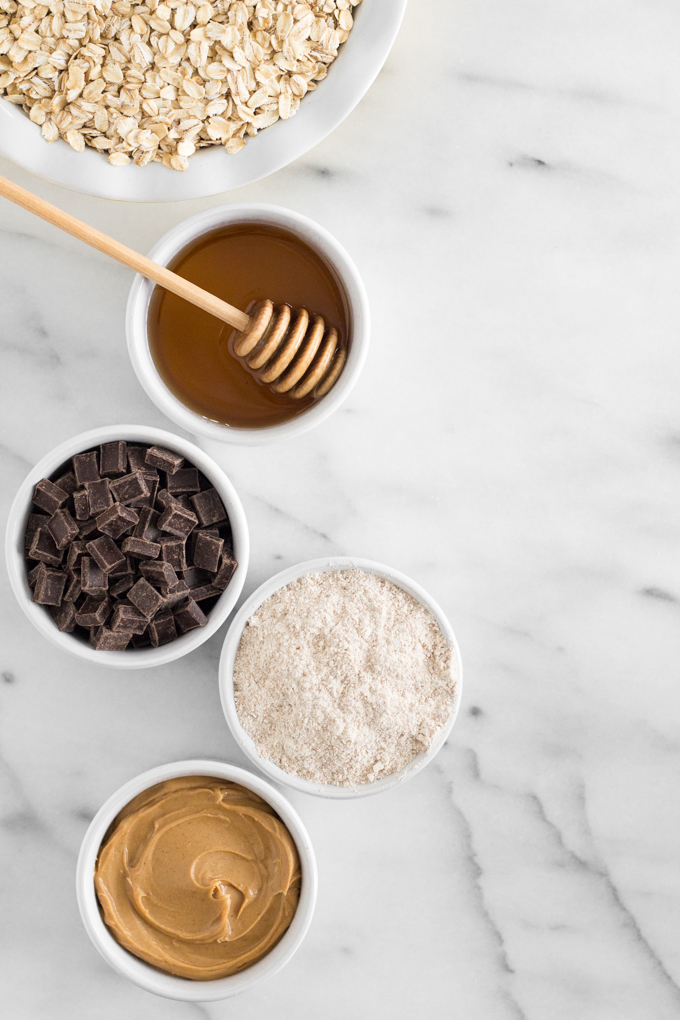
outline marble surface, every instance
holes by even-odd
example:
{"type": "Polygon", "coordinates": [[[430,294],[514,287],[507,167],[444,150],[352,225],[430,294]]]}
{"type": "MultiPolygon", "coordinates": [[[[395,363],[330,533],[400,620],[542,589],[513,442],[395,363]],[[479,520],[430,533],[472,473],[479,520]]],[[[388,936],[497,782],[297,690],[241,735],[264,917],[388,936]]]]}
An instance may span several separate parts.
{"type": "MultiPolygon", "coordinates": [[[[293,795],[317,848],[321,882],[317,914],[304,947],[278,978],[237,1000],[200,1007],[158,1000],[118,978],[98,956],[81,927],[73,890],[75,859],[88,820],[113,789],[148,766],[197,755],[241,761],[219,709],[216,673],[222,635],[173,666],[128,677],[59,654],[33,631],[4,583],[1,595],[0,770],[0,993],[7,1018],[310,1020],[439,1020],[669,1020],[680,1017],[680,682],[680,584],[678,572],[680,469],[678,254],[680,236],[678,6],[670,0],[458,0],[417,0],[384,71],[356,113],[310,155],[268,180],[224,197],[279,202],[319,219],[354,253],[369,289],[375,321],[372,351],[364,375],[344,408],[320,428],[289,445],[250,450],[209,446],[242,495],[251,528],[252,564],[246,594],[280,566],[327,553],[363,555],[392,564],[420,581],[444,607],[457,631],[466,668],[466,696],[454,734],[431,767],[403,788],[359,802],[333,803],[293,795]]],[[[127,362],[122,325],[130,274],[6,203],[0,211],[1,467],[4,510],[29,466],[59,441],[82,429],[120,421],[173,427],[147,402],[127,362]]],[[[147,207],[108,204],[49,187],[4,163],[0,171],[143,251],[176,221],[216,201],[147,207]]]]}

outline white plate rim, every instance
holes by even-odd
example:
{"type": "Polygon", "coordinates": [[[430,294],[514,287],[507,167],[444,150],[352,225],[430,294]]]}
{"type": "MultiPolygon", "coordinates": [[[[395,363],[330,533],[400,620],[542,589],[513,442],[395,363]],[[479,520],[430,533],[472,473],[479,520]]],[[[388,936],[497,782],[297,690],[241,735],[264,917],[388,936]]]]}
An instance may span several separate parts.
{"type": "Polygon", "coordinates": [[[170,171],[160,165],[112,167],[102,155],[89,148],[77,154],[62,140],[49,144],[43,140],[38,129],[19,108],[0,98],[0,155],[38,178],[74,191],[109,200],[157,203],[212,197],[260,180],[298,159],[328,136],[355,108],[373,83],[385,63],[403,20],[407,0],[364,0],[356,9],[356,22],[351,34],[318,90],[306,97],[295,117],[286,122],[279,122],[250,140],[240,153],[229,157],[219,146],[205,150],[193,157],[185,173],[170,171]]]}
{"type": "Polygon", "coordinates": [[[331,556],[296,563],[268,578],[243,603],[231,621],[224,640],[219,665],[219,690],[222,707],[230,732],[246,756],[269,780],[300,792],[334,800],[354,799],[377,794],[399,786],[416,775],[432,761],[447,741],[459,713],[463,690],[463,666],[460,649],[454,630],[440,606],[421,585],[400,571],[388,565],[360,557],[344,556],[331,556]],[[453,652],[456,665],[456,686],[450,715],[429,751],[420,753],[401,770],[371,783],[344,787],[310,781],[286,772],[259,754],[253,740],[241,725],[235,706],[233,679],[233,666],[241,635],[247,621],[270,596],[294,580],[312,573],[351,569],[363,570],[388,580],[408,593],[433,615],[453,652]]]}

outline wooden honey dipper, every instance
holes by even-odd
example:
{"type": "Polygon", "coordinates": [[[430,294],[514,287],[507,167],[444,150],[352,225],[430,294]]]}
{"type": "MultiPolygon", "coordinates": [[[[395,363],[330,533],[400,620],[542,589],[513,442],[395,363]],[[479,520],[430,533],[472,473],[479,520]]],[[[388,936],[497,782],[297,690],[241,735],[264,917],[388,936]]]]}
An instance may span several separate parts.
{"type": "Polygon", "coordinates": [[[339,377],[345,364],[347,351],[334,327],[327,327],[325,319],[302,308],[295,311],[287,303],[276,306],[268,299],[257,302],[248,314],[222,300],[10,181],[0,176],[0,195],[38,216],[132,269],[146,278],[232,326],[237,331],[230,336],[229,348],[260,382],[279,394],[287,393],[297,400],[311,394],[316,400],[328,393],[339,377]]]}
{"type": "Polygon", "coordinates": [[[346,349],[339,339],[337,329],[327,326],[321,315],[312,315],[304,307],[294,313],[290,305],[284,304],[275,307],[269,299],[257,303],[251,311],[248,327],[232,337],[230,343],[236,356],[243,360],[261,382],[268,385],[274,393],[288,393],[294,398],[299,399],[312,393],[318,399],[331,389],[342,371],[346,358],[346,349]]]}

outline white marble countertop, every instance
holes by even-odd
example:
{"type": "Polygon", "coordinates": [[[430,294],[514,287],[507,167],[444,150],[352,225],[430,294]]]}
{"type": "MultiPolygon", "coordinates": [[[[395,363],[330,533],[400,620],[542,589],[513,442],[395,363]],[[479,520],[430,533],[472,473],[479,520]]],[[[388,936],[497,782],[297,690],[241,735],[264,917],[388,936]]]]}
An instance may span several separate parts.
{"type": "MultiPolygon", "coordinates": [[[[515,0],[420,0],[411,4],[397,45],[372,91],[340,129],[298,164],[223,199],[147,207],[110,204],[50,187],[3,163],[1,172],[142,251],[178,220],[221,201],[262,200],[290,206],[318,219],[344,242],[366,277],[375,322],[370,362],[346,406],[330,420],[295,443],[261,449],[205,447],[222,463],[242,496],[251,527],[252,561],[246,594],[281,566],[328,553],[361,555],[391,564],[421,582],[447,611],[459,638],[466,669],[466,694],[459,721],[434,765],[401,789],[359,802],[335,803],[293,795],[316,846],[321,882],[317,914],[304,947],[284,971],[260,989],[228,1002],[199,1007],[157,999],[124,982],[100,959],[81,926],[74,897],[74,866],[81,838],[94,811],[123,781],[156,764],[198,755],[241,761],[219,709],[216,670],[223,631],[196,653],[167,668],[126,676],[65,657],[36,634],[3,584],[0,700],[0,993],[7,1020],[187,1020],[198,1015],[216,1020],[411,1020],[416,1017],[474,1020],[667,1020],[680,1017],[680,682],[680,512],[679,174],[680,12],[672,0],[515,0]]],[[[128,364],[122,329],[129,273],[15,207],[0,207],[1,468],[4,512],[28,468],[58,442],[83,429],[119,421],[174,427],[147,401],[128,364]]]]}

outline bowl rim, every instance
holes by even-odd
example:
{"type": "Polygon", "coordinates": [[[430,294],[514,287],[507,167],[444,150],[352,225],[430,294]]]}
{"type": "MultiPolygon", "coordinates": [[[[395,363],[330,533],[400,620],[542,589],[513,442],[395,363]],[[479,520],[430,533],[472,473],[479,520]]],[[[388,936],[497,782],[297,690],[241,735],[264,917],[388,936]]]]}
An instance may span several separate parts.
{"type": "Polygon", "coordinates": [[[245,148],[235,156],[229,156],[217,146],[206,149],[189,161],[189,169],[183,173],[170,171],[160,165],[111,167],[102,154],[88,148],[84,153],[75,153],[62,138],[48,145],[23,111],[0,97],[0,155],[39,178],[80,193],[110,200],[154,203],[182,201],[219,195],[262,179],[302,157],[322,141],[351,113],[371,87],[383,66],[398,34],[408,0],[372,0],[370,5],[358,5],[349,47],[343,47],[320,88],[308,95],[294,118],[276,124],[250,139],[245,148]]]}
{"type": "Polygon", "coordinates": [[[61,649],[91,663],[121,669],[138,669],[166,664],[180,658],[197,648],[216,632],[232,611],[243,589],[249,562],[249,536],[246,516],[236,489],[216,462],[191,442],[166,430],[140,425],[112,425],[82,432],[64,441],[40,459],[20,485],[9,512],[5,536],[5,556],[11,587],[24,613],[41,634],[61,649]],[[97,651],[88,644],[59,631],[44,606],[32,602],[32,594],[27,580],[23,551],[26,519],[32,508],[31,497],[34,486],[42,477],[48,477],[71,456],[90,447],[117,440],[147,442],[164,446],[178,451],[200,469],[219,491],[230,520],[238,565],[228,586],[212,610],[204,627],[197,628],[161,647],[119,651],[97,651]]]}
{"type": "Polygon", "coordinates": [[[327,394],[291,421],[256,429],[237,428],[209,420],[186,406],[176,397],[161,378],[150,351],[147,323],[150,300],[156,284],[139,275],[135,276],[128,297],[125,320],[128,353],[137,378],[149,398],[167,417],[190,433],[228,444],[261,446],[300,436],[325,420],[342,404],[354,387],[364,367],[370,341],[370,310],[367,293],[357,266],[347,251],[329,231],[311,218],[295,210],[269,203],[230,203],[201,211],[175,225],[160,238],[149,253],[151,260],[165,266],[180,252],[199,238],[225,225],[242,222],[265,223],[286,228],[316,249],[330,263],[345,293],[351,324],[351,340],[347,362],[337,382],[327,394]]]}
{"type": "Polygon", "coordinates": [[[141,773],[118,788],[102,805],[89,825],[81,844],[76,869],[76,895],[81,918],[88,935],[100,954],[115,971],[149,992],[176,1000],[199,1002],[215,1001],[228,998],[252,987],[273,976],[291,959],[304,939],[312,920],[318,892],[318,877],[316,859],[309,835],[297,811],[283,794],[263,779],[248,770],[227,762],[208,759],[191,759],[161,765],[141,773]],[[165,780],[189,775],[208,776],[235,782],[258,794],[273,807],[292,835],[300,857],[302,877],[299,903],[291,924],[275,947],[258,962],[236,974],[210,981],[197,981],[168,974],[145,962],[122,947],[108,930],[100,914],[93,877],[96,858],[107,829],[119,811],[139,793],[165,780]]]}
{"type": "Polygon", "coordinates": [[[222,706],[230,731],[243,752],[269,779],[302,793],[336,800],[349,799],[373,795],[397,787],[412,778],[430,763],[445,743],[455,723],[460,707],[463,685],[463,666],[457,639],[451,625],[439,606],[422,587],[405,574],[384,564],[358,557],[326,557],[302,562],[288,567],[264,581],[241,606],[231,622],[224,640],[219,665],[219,687],[222,706]],[[287,773],[272,762],[260,756],[253,740],[241,725],[235,705],[233,678],[233,667],[242,632],[248,619],[271,595],[294,580],[311,573],[339,571],[357,569],[373,573],[390,581],[411,595],[434,616],[449,646],[453,649],[456,668],[456,685],[451,713],[430,750],[419,754],[401,770],[374,782],[351,787],[343,787],[318,783],[287,773]]]}

